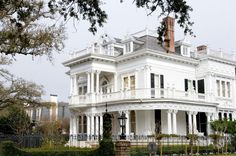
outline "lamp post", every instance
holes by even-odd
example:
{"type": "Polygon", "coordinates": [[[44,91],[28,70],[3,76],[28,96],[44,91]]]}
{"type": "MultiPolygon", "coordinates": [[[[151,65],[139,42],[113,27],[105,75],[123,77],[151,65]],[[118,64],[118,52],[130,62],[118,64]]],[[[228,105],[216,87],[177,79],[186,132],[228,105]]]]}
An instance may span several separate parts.
{"type": "Polygon", "coordinates": [[[126,117],[124,112],[123,111],[120,117],[118,117],[119,123],[120,121],[120,126],[122,131],[120,136],[120,140],[126,140],[126,136],[124,132],[126,125],[126,121],[127,117],[126,117]]]}

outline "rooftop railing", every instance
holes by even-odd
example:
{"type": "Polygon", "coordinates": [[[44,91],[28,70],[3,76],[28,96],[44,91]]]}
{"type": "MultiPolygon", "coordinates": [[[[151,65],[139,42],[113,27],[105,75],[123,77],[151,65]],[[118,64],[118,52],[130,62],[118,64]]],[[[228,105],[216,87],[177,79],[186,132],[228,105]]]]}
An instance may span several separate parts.
{"type": "Polygon", "coordinates": [[[89,47],[80,51],[74,52],[70,54],[70,58],[73,59],[71,58],[75,58],[87,55],[88,54],[97,54],[111,56],[115,56],[116,52],[117,52],[114,48],[110,47],[109,48],[105,48],[102,46],[92,46],[90,47],[89,47]]]}
{"type": "Polygon", "coordinates": [[[227,53],[220,50],[216,50],[208,48],[203,50],[198,51],[195,53],[195,57],[201,58],[202,57],[208,55],[208,56],[212,56],[218,58],[226,59],[227,60],[236,62],[236,52],[227,53]]]}

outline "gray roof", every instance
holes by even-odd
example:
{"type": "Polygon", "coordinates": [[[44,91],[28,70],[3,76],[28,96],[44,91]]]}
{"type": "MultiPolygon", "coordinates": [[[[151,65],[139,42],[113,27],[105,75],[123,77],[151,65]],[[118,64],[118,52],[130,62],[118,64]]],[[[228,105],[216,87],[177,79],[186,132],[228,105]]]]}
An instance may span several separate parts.
{"type": "Polygon", "coordinates": [[[146,49],[144,48],[148,49],[157,50],[157,51],[166,52],[166,51],[158,42],[156,37],[152,36],[150,36],[146,35],[136,39],[139,41],[141,41],[145,43],[142,45],[137,49],[135,50],[146,49]]]}

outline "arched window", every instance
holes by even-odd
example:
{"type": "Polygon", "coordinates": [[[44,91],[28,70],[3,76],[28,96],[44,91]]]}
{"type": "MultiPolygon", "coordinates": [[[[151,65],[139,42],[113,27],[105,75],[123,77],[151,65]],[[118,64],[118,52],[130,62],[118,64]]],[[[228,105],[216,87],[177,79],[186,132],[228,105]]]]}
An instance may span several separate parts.
{"type": "Polygon", "coordinates": [[[219,111],[218,116],[219,120],[222,120],[222,113],[220,112],[219,111]]]}
{"type": "Polygon", "coordinates": [[[136,116],[135,111],[132,110],[130,113],[130,117],[131,129],[131,133],[134,133],[135,135],[136,131],[136,116]]]}
{"type": "Polygon", "coordinates": [[[86,133],[87,131],[87,116],[83,116],[83,133],[86,133]]]}
{"type": "Polygon", "coordinates": [[[224,120],[227,120],[227,113],[224,113],[224,120]]]}
{"type": "Polygon", "coordinates": [[[105,79],[102,83],[102,93],[107,93],[108,89],[108,85],[107,87],[108,83],[105,79]]]}

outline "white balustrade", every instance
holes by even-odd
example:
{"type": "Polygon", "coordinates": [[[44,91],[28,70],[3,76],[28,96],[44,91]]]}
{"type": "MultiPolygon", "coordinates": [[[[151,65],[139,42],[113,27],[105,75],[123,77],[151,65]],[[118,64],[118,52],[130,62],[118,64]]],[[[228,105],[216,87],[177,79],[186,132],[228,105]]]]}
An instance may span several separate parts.
{"type": "Polygon", "coordinates": [[[186,100],[195,101],[210,102],[214,102],[214,98],[212,94],[203,94],[197,93],[194,91],[190,91],[186,92],[168,88],[169,89],[163,89],[157,88],[159,89],[153,88],[139,88],[141,89],[130,90],[126,90],[115,92],[108,93],[104,94],[100,93],[92,93],[84,95],[79,95],[71,96],[71,100],[70,104],[79,104],[83,105],[86,104],[103,102],[116,101],[126,99],[159,99],[166,98],[176,100],[186,100]]]}

